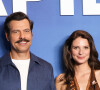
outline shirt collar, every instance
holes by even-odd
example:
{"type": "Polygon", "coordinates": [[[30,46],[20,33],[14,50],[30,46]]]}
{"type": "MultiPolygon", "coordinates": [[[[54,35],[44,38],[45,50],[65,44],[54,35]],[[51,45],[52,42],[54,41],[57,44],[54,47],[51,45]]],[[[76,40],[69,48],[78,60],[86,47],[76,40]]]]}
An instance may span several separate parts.
{"type": "MultiPolygon", "coordinates": [[[[11,61],[10,53],[8,52],[3,56],[1,57],[0,62],[0,66],[8,65],[9,64],[13,64],[12,59],[11,61]]],[[[36,56],[30,52],[30,56],[31,54],[30,59],[30,63],[32,63],[33,62],[41,65],[42,64],[40,60],[39,61],[39,57],[36,56]]]]}
{"type": "Polygon", "coordinates": [[[42,63],[39,57],[35,56],[34,54],[30,52],[30,57],[31,61],[36,63],[42,65],[42,63]]]}

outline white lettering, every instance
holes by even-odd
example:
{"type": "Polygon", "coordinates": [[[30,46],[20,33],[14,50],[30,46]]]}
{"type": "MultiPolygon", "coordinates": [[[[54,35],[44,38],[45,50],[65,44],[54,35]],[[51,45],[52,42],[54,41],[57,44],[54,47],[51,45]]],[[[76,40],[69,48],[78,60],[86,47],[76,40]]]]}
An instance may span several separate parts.
{"type": "Polygon", "coordinates": [[[18,12],[19,11],[23,12],[27,14],[27,7],[26,2],[29,1],[41,1],[39,0],[13,0],[13,12],[18,12]]]}
{"type": "Polygon", "coordinates": [[[63,15],[74,15],[74,0],[60,0],[60,14],[63,15]]]}
{"type": "Polygon", "coordinates": [[[6,16],[7,14],[7,13],[3,4],[2,0],[0,0],[0,16],[6,16]]]}
{"type": "MultiPolygon", "coordinates": [[[[96,3],[96,0],[83,0],[83,15],[100,15],[100,3],[96,3]]],[[[60,9],[61,15],[74,15],[74,0],[60,0],[60,9]]]]}
{"type": "MultiPolygon", "coordinates": [[[[96,0],[83,0],[83,15],[100,15],[100,3],[96,3],[96,0]]],[[[74,0],[60,0],[60,15],[74,15],[74,0]]],[[[13,0],[13,12],[18,12],[19,11],[23,12],[27,14],[27,1],[42,1],[40,0],[13,0]]],[[[7,14],[7,13],[3,4],[2,0],[0,0],[0,16],[6,16],[7,14]]]]}
{"type": "Polygon", "coordinates": [[[96,3],[96,0],[83,0],[83,15],[100,15],[100,3],[96,3]]]}

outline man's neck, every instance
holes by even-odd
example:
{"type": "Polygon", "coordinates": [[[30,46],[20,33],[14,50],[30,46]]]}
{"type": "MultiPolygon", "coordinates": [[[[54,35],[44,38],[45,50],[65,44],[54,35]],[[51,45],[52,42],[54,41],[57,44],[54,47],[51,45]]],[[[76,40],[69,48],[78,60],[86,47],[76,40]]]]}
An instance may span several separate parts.
{"type": "Polygon", "coordinates": [[[10,55],[12,59],[21,60],[30,59],[30,51],[21,53],[13,51],[12,52],[11,50],[10,55]]]}

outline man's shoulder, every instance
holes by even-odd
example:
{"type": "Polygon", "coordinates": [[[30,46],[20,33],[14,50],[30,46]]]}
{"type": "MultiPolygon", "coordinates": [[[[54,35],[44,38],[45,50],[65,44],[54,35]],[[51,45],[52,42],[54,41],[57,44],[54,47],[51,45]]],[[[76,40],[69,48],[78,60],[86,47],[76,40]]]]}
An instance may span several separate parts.
{"type": "Polygon", "coordinates": [[[8,52],[6,52],[0,59],[4,59],[10,57],[10,53],[8,52]]]}
{"type": "Polygon", "coordinates": [[[47,68],[52,68],[52,65],[50,63],[43,59],[37,56],[32,53],[31,54],[31,59],[38,63],[44,67],[46,68],[49,67],[47,68]]]}
{"type": "Polygon", "coordinates": [[[11,63],[10,53],[8,52],[4,54],[0,59],[0,66],[3,65],[5,65],[11,63]]]}

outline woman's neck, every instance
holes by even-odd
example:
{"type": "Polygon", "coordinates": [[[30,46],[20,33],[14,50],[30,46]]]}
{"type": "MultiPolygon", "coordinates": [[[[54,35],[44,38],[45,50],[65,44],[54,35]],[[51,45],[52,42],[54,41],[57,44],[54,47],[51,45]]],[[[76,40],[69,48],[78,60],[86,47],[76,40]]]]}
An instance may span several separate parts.
{"type": "Polygon", "coordinates": [[[74,67],[75,71],[75,75],[82,75],[86,73],[90,73],[91,71],[91,69],[89,65],[88,66],[88,62],[87,64],[75,65],[75,69],[74,67]]]}

